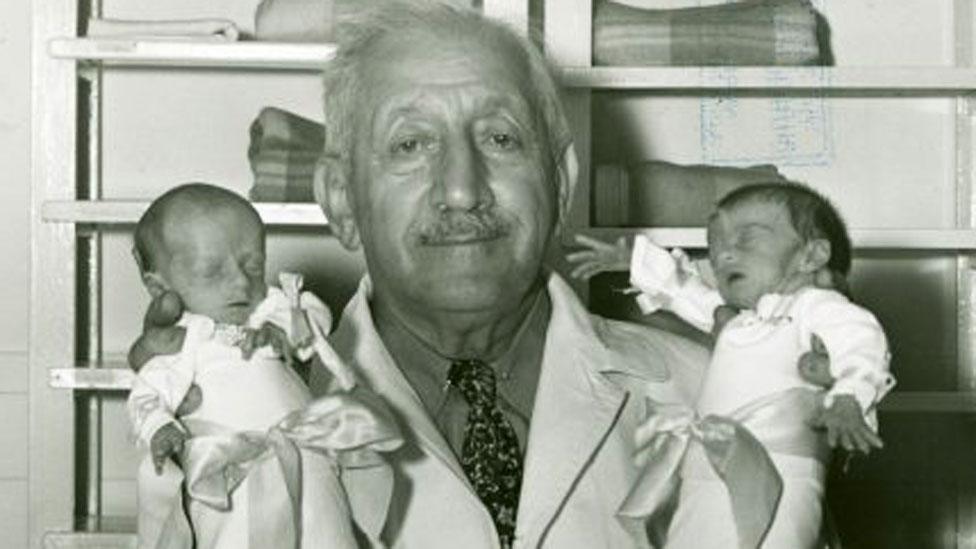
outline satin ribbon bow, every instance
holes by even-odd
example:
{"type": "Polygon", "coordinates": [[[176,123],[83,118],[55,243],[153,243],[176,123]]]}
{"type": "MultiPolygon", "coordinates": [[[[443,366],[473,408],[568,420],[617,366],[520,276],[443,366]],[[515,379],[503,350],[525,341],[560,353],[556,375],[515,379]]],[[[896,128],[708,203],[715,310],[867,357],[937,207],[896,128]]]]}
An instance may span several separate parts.
{"type": "Polygon", "coordinates": [[[760,546],[774,519],[782,492],[782,480],[769,456],[768,451],[815,458],[824,463],[830,454],[820,435],[807,425],[806,420],[813,416],[818,406],[819,392],[799,387],[761,398],[738,409],[728,416],[709,416],[701,418],[685,406],[659,404],[649,400],[651,415],[638,429],[635,436],[639,450],[635,458],[645,468],[617,513],[623,517],[648,518],[666,506],[675,495],[681,463],[691,443],[701,444],[709,462],[728,490],[740,548],[756,548],[760,546]],[[762,444],[753,433],[762,437],[762,444]]]}
{"type": "MultiPolygon", "coordinates": [[[[217,424],[188,418],[185,423],[193,436],[187,441],[183,456],[187,490],[191,498],[220,510],[229,509],[232,494],[246,476],[249,480],[248,484],[251,512],[262,519],[250,523],[250,540],[253,547],[299,548],[301,533],[301,448],[327,456],[344,467],[360,468],[386,466],[378,453],[392,451],[403,443],[393,419],[378,399],[340,394],[318,399],[305,408],[294,412],[266,432],[235,432],[217,424]],[[278,467],[256,466],[268,459],[277,460],[278,467]]],[[[158,497],[157,504],[168,506],[170,512],[156,517],[163,525],[140,525],[140,547],[165,548],[192,547],[183,515],[180,486],[169,474],[167,486],[158,486],[166,477],[143,479],[149,483],[150,489],[143,482],[140,497],[158,497]],[[142,532],[154,532],[158,538],[143,545],[142,532]]]]}

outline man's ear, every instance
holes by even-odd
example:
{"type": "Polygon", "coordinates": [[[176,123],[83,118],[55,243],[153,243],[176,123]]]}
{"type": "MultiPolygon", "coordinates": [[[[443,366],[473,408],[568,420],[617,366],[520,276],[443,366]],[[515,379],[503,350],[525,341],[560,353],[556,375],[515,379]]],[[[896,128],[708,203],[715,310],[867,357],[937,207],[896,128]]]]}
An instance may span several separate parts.
{"type": "Polygon", "coordinates": [[[800,268],[803,272],[814,273],[826,267],[829,261],[831,254],[831,247],[830,242],[826,239],[819,238],[808,241],[804,246],[803,255],[800,268]]]}
{"type": "Polygon", "coordinates": [[[317,161],[313,177],[313,193],[316,201],[322,209],[328,221],[330,228],[346,249],[355,251],[360,245],[360,240],[353,210],[351,206],[351,200],[348,177],[338,158],[322,155],[317,161]]]}
{"type": "Polygon", "coordinates": [[[579,172],[579,164],[574,145],[571,141],[564,149],[557,165],[557,192],[558,210],[557,227],[562,227],[565,223],[571,206],[575,188],[578,180],[579,172]]]}

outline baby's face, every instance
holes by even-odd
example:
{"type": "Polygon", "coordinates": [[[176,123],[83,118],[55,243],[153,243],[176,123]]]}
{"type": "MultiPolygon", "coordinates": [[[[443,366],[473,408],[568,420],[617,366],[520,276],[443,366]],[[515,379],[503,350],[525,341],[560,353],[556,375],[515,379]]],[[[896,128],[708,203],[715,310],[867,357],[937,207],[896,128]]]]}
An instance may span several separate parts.
{"type": "Polygon", "coordinates": [[[708,241],[710,262],[715,274],[719,291],[726,303],[742,309],[754,308],[760,297],[766,293],[791,291],[800,270],[802,240],[791,224],[789,213],[785,206],[772,202],[754,200],[744,202],[730,208],[720,209],[710,220],[708,228],[708,241]]]}
{"type": "Polygon", "coordinates": [[[207,316],[219,322],[234,324],[243,324],[259,303],[265,298],[267,291],[265,280],[264,232],[262,226],[250,216],[231,208],[219,208],[207,212],[206,216],[198,215],[186,216],[181,222],[169,225],[164,235],[169,261],[161,265],[161,274],[171,288],[179,294],[188,311],[207,316]]]}

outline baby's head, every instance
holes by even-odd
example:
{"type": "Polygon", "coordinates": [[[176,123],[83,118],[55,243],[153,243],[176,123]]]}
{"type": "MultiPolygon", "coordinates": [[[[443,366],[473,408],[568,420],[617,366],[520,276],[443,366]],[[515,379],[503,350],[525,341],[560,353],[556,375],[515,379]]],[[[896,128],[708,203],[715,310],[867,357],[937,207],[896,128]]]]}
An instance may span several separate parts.
{"type": "Polygon", "coordinates": [[[834,288],[846,293],[846,279],[851,263],[851,244],[844,221],[830,202],[822,195],[802,184],[777,182],[749,185],[738,189],[723,197],[708,224],[709,255],[721,295],[727,303],[740,308],[754,308],[760,297],[768,292],[791,293],[803,287],[814,285],[818,277],[828,271],[834,288]]]}
{"type": "Polygon", "coordinates": [[[207,316],[222,323],[243,324],[266,295],[265,270],[265,232],[259,215],[247,200],[228,190],[202,183],[189,183],[170,190],[155,200],[140,219],[135,230],[133,252],[144,283],[153,298],[167,290],[176,291],[188,311],[207,316]]]}

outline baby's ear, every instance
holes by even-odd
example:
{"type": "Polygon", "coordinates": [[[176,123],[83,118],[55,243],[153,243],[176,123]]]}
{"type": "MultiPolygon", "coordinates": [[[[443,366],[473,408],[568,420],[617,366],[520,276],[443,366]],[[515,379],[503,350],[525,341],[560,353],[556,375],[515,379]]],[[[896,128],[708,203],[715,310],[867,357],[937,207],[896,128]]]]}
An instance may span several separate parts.
{"type": "Polygon", "coordinates": [[[145,286],[153,299],[160,297],[164,293],[169,290],[168,284],[165,281],[158,273],[152,272],[142,272],[142,279],[145,286]]]}
{"type": "Polygon", "coordinates": [[[800,267],[803,272],[811,273],[815,273],[826,267],[831,257],[831,246],[829,241],[825,239],[812,239],[804,245],[804,256],[800,267]]]}

